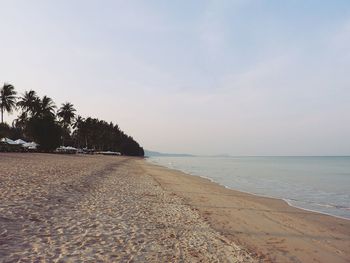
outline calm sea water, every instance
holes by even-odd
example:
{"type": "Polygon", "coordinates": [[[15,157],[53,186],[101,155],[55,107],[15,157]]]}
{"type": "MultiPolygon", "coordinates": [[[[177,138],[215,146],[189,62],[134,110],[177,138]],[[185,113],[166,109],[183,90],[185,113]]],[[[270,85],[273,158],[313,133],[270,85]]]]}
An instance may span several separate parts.
{"type": "Polygon", "coordinates": [[[278,198],[283,199],[293,206],[305,209],[333,215],[339,217],[350,219],[350,157],[227,157],[223,158],[211,157],[150,157],[148,161],[158,164],[194,175],[205,177],[232,189],[248,192],[258,195],[278,198]]]}

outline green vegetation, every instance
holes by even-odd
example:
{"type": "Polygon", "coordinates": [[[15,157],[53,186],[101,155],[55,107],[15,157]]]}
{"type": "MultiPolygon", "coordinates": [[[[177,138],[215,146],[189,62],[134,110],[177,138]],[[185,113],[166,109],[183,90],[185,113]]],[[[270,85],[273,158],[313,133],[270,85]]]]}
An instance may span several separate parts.
{"type": "Polygon", "coordinates": [[[27,91],[20,97],[16,97],[16,92],[13,86],[9,84],[4,84],[0,91],[0,104],[1,114],[0,137],[8,137],[12,139],[22,138],[28,141],[36,141],[40,146],[40,150],[47,152],[54,151],[60,144],[74,146],[78,148],[85,148],[94,149],[98,151],[112,151],[119,152],[124,155],[135,156],[144,156],[144,149],[132,138],[119,129],[118,125],[94,118],[89,117],[84,118],[76,114],[76,110],[73,104],[66,102],[56,111],[56,106],[52,99],[46,96],[40,98],[34,90],[27,91]],[[15,109],[19,112],[18,116],[13,122],[11,126],[3,122],[3,112],[12,113],[15,109]]]}
{"type": "Polygon", "coordinates": [[[8,111],[6,112],[11,113],[15,107],[16,103],[16,96],[15,98],[16,93],[13,86],[11,84],[7,84],[5,83],[1,89],[0,92],[0,101],[1,119],[1,123],[3,123],[3,117],[4,111],[8,111]]]}

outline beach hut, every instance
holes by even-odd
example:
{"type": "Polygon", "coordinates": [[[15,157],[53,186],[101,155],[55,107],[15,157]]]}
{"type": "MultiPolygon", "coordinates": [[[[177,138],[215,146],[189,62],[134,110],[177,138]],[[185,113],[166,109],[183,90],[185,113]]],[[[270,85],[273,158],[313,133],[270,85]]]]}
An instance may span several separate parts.
{"type": "Polygon", "coordinates": [[[5,137],[6,138],[2,138],[1,141],[2,142],[9,145],[16,145],[18,144],[14,141],[10,139],[5,137]]]}
{"type": "Polygon", "coordinates": [[[0,140],[1,144],[0,151],[13,152],[17,152],[21,150],[21,145],[10,139],[5,137],[0,140]]]}
{"type": "Polygon", "coordinates": [[[86,154],[94,154],[95,152],[95,150],[93,149],[83,148],[83,153],[86,154]]]}
{"type": "Polygon", "coordinates": [[[57,153],[73,154],[76,154],[78,150],[79,149],[69,146],[61,146],[54,151],[57,153]]]}
{"type": "Polygon", "coordinates": [[[27,143],[27,142],[21,139],[18,139],[14,141],[15,143],[23,145],[27,143]]]}
{"type": "Polygon", "coordinates": [[[33,142],[27,142],[23,144],[22,147],[23,147],[29,151],[36,151],[38,146],[39,146],[37,143],[33,142]]]}

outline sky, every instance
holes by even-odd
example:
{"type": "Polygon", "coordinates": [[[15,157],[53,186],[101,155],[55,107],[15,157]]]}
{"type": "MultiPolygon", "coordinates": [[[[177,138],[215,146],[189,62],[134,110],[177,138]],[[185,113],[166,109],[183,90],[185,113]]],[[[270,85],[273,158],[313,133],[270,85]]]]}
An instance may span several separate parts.
{"type": "MultiPolygon", "coordinates": [[[[0,83],[7,82],[14,85],[19,94],[34,88],[41,96],[48,95],[59,105],[66,101],[72,102],[80,115],[95,117],[116,123],[128,134],[133,136],[145,149],[173,153],[250,155],[350,155],[350,1],[276,0],[212,0],[147,1],[35,0],[0,0],[0,83]]],[[[9,122],[15,118],[14,114],[4,118],[9,122]]]]}

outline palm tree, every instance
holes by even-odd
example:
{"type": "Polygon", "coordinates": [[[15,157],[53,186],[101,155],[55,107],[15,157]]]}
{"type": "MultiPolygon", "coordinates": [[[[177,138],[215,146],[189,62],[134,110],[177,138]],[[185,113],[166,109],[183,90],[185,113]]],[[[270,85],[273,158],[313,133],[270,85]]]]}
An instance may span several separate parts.
{"type": "Polygon", "coordinates": [[[4,83],[4,84],[0,91],[0,99],[1,119],[1,123],[3,123],[3,115],[4,111],[8,111],[6,112],[11,113],[16,106],[16,99],[15,94],[16,96],[16,91],[14,90],[14,86],[10,84],[4,83]]]}
{"type": "Polygon", "coordinates": [[[80,143],[79,142],[83,140],[85,141],[85,145],[87,145],[87,141],[86,137],[85,137],[80,134],[84,133],[82,132],[84,129],[84,125],[85,119],[79,115],[77,115],[74,120],[72,127],[74,130],[72,134],[72,136],[75,142],[75,146],[78,147],[84,144],[80,143]],[[83,139],[80,137],[84,137],[83,139]]]}
{"type": "Polygon", "coordinates": [[[54,117],[55,113],[55,110],[56,106],[51,98],[45,96],[40,100],[38,101],[41,103],[38,103],[39,108],[37,113],[39,113],[39,115],[45,116],[49,116],[54,117]]]}
{"type": "Polygon", "coordinates": [[[25,126],[29,119],[28,116],[27,112],[23,112],[17,117],[18,118],[14,120],[12,124],[14,127],[19,128],[23,130],[25,127],[25,126]]]}
{"type": "Polygon", "coordinates": [[[57,115],[61,120],[63,124],[64,127],[67,128],[71,125],[73,120],[74,120],[76,110],[74,107],[74,105],[68,102],[63,104],[62,104],[61,108],[58,111],[57,115]]]}
{"type": "Polygon", "coordinates": [[[79,115],[74,119],[73,126],[72,124],[73,129],[78,129],[81,124],[81,123],[85,121],[84,118],[79,115]]]}
{"type": "Polygon", "coordinates": [[[67,138],[71,138],[70,126],[74,120],[75,114],[76,109],[75,111],[74,105],[68,102],[67,103],[63,103],[60,109],[58,110],[57,115],[60,119],[62,124],[64,133],[62,137],[63,143],[64,146],[67,138]]]}
{"type": "Polygon", "coordinates": [[[22,109],[23,112],[31,114],[33,116],[35,112],[35,108],[38,108],[38,97],[35,91],[33,90],[28,91],[25,92],[17,103],[17,106],[22,109]]]}

